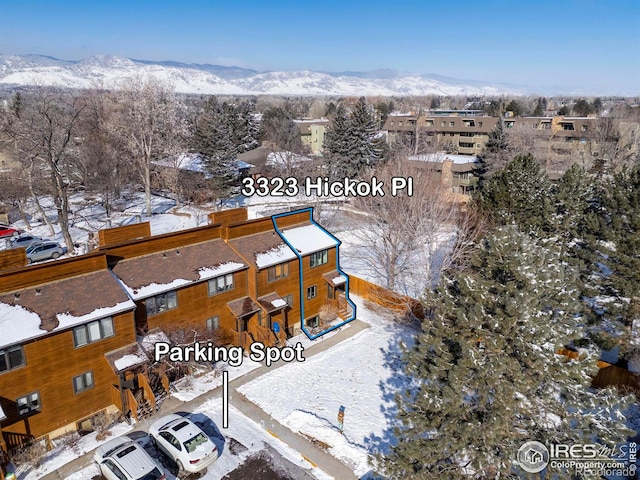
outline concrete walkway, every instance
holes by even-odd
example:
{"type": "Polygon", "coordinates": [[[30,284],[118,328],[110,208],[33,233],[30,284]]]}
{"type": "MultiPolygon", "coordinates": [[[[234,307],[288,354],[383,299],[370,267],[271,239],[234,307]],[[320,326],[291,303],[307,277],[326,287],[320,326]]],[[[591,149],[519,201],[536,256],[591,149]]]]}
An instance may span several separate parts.
{"type": "MultiPolygon", "coordinates": [[[[229,403],[239,410],[249,418],[266,429],[273,435],[287,444],[302,455],[311,463],[338,480],[357,480],[356,475],[340,461],[315,445],[305,437],[283,425],[274,419],[257,405],[250,401],[235,389],[275,369],[280,368],[289,363],[280,360],[269,367],[261,366],[229,382],[229,403]]],[[[164,401],[156,414],[137,423],[129,434],[136,431],[148,432],[151,423],[161,416],[180,411],[190,411],[201,405],[206,399],[221,397],[222,387],[220,386],[187,402],[183,402],[171,396],[164,401]]],[[[366,323],[358,320],[349,321],[349,327],[342,329],[331,336],[312,345],[304,350],[304,357],[309,358],[329,349],[341,342],[349,339],[370,326],[366,323]]],[[[85,454],[64,465],[59,469],[42,477],[45,480],[62,480],[90,465],[93,460],[93,451],[85,454]]]]}

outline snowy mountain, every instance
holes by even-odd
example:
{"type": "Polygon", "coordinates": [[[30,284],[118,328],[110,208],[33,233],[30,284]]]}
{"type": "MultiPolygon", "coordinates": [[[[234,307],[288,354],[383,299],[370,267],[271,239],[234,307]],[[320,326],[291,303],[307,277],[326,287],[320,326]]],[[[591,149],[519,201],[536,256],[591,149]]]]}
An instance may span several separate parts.
{"type": "Polygon", "coordinates": [[[85,88],[100,87],[108,89],[118,89],[133,78],[152,76],[171,83],[178,92],[196,94],[219,94],[258,95],[263,94],[296,95],[404,96],[413,95],[481,95],[522,94],[523,90],[507,85],[493,85],[475,81],[444,80],[436,75],[410,75],[388,70],[378,70],[370,72],[351,72],[329,73],[309,71],[277,72],[258,72],[254,70],[205,64],[188,64],[171,61],[158,62],[125,58],[108,55],[100,55],[77,61],[68,61],[40,55],[0,55],[0,87],[38,85],[72,88],[85,88]]]}

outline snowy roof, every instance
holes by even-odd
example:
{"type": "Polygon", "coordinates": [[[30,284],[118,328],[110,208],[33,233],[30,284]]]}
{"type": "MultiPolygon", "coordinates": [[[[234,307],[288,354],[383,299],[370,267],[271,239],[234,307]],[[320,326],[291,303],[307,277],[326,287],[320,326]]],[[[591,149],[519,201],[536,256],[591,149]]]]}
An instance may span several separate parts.
{"type": "Polygon", "coordinates": [[[314,223],[306,225],[282,230],[282,235],[302,256],[323,250],[336,247],[340,243],[334,239],[325,229],[314,223]]]}
{"type": "Polygon", "coordinates": [[[240,256],[236,253],[220,239],[214,239],[209,241],[124,260],[119,262],[113,267],[113,271],[134,301],[169,291],[191,284],[203,281],[247,268],[240,256]]]}
{"type": "Polygon", "coordinates": [[[337,286],[346,283],[346,276],[335,270],[332,271],[327,273],[323,275],[323,277],[326,281],[331,283],[332,285],[337,286]]]}
{"type": "Polygon", "coordinates": [[[7,294],[0,295],[0,347],[16,344],[101,318],[132,310],[135,306],[110,273],[106,271],[99,271],[37,286],[30,287],[7,294]],[[94,295],[98,290],[101,295],[94,295]]]}
{"type": "Polygon", "coordinates": [[[264,252],[256,253],[255,258],[257,267],[261,269],[287,261],[292,260],[297,258],[296,254],[284,242],[280,245],[264,252]]]}
{"type": "Polygon", "coordinates": [[[287,302],[282,299],[277,293],[273,292],[258,298],[258,302],[263,308],[266,312],[270,313],[287,306],[287,302]]]}
{"type": "Polygon", "coordinates": [[[314,160],[308,157],[290,152],[282,151],[270,153],[267,157],[266,165],[270,166],[285,167],[289,165],[296,165],[305,162],[310,162],[314,160]]]}
{"type": "Polygon", "coordinates": [[[105,354],[105,358],[112,367],[115,373],[119,373],[135,366],[147,363],[149,359],[142,348],[138,343],[133,343],[126,346],[105,354]]]}
{"type": "Polygon", "coordinates": [[[448,154],[444,152],[437,152],[437,153],[414,155],[409,156],[408,160],[416,161],[435,162],[440,163],[446,160],[451,160],[455,164],[477,163],[477,157],[469,155],[448,154]]]}
{"type": "MultiPolygon", "coordinates": [[[[180,155],[159,160],[153,161],[155,165],[182,170],[201,173],[209,179],[212,175],[207,171],[204,160],[200,154],[196,153],[182,153],[180,155]]],[[[255,166],[251,164],[238,159],[236,159],[233,164],[236,170],[250,169],[255,166]]]]}
{"type": "Polygon", "coordinates": [[[267,231],[235,238],[229,240],[229,243],[248,261],[260,269],[288,261],[293,260],[297,258],[295,254],[285,243],[272,227],[267,231]]]}

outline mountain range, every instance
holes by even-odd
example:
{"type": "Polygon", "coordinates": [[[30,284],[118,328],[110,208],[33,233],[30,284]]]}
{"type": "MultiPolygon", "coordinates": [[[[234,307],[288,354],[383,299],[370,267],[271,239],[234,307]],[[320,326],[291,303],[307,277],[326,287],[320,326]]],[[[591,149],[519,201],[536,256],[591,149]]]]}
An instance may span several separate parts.
{"type": "Polygon", "coordinates": [[[152,76],[172,84],[177,92],[191,94],[276,95],[389,96],[456,95],[518,95],[526,93],[524,89],[508,84],[490,84],[485,82],[460,80],[431,74],[417,75],[388,70],[379,70],[364,72],[273,71],[263,72],[239,67],[204,64],[188,64],[175,61],[154,61],[126,58],[109,55],[98,55],[76,61],[64,60],[42,55],[0,55],[0,88],[35,85],[69,88],[85,88],[100,87],[108,89],[118,89],[133,78],[152,76]]]}

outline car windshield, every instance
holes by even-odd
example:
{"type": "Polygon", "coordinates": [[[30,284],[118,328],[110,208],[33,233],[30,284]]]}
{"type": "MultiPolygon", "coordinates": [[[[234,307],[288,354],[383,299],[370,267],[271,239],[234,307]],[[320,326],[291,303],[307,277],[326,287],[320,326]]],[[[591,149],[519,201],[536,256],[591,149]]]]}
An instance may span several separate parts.
{"type": "Polygon", "coordinates": [[[161,478],[162,478],[162,474],[158,468],[154,468],[154,470],[153,470],[144,476],[139,479],[141,480],[157,480],[161,478]]]}
{"type": "Polygon", "coordinates": [[[199,433],[198,435],[184,442],[184,446],[185,446],[188,453],[192,453],[201,445],[205,444],[207,441],[207,437],[203,433],[199,433]]]}
{"type": "Polygon", "coordinates": [[[26,249],[27,254],[32,252],[39,246],[38,244],[35,244],[30,246],[26,249]]]}

